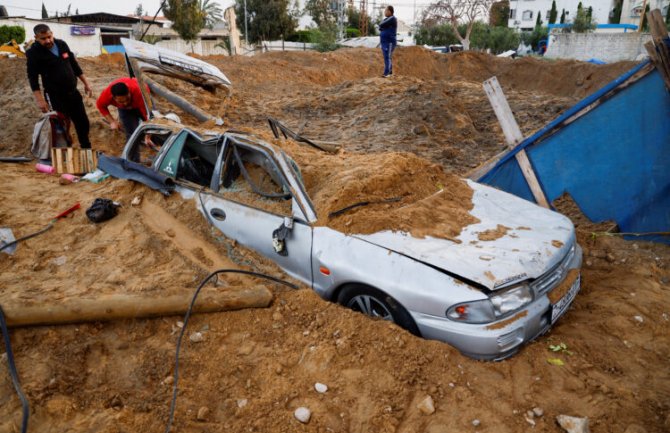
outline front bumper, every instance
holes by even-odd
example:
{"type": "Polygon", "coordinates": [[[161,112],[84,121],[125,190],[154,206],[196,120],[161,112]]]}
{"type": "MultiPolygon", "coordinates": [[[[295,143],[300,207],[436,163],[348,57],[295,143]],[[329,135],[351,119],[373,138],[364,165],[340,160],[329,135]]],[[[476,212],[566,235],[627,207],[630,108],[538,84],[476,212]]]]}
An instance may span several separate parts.
{"type": "MultiPolygon", "coordinates": [[[[484,324],[471,324],[453,321],[446,318],[414,312],[410,312],[424,338],[444,341],[454,346],[465,355],[474,358],[484,360],[499,360],[504,359],[516,353],[523,344],[528,342],[548,331],[553,323],[567,311],[576,293],[579,289],[580,279],[578,273],[564,272],[561,279],[557,281],[550,289],[538,296],[533,302],[514,314],[498,321],[484,324]],[[564,309],[557,312],[552,319],[553,306],[548,296],[552,290],[561,286],[569,275],[573,275],[574,282],[570,291],[560,303],[564,309]]],[[[563,270],[581,269],[582,260],[582,249],[575,243],[575,252],[564,266],[563,270]]]]}

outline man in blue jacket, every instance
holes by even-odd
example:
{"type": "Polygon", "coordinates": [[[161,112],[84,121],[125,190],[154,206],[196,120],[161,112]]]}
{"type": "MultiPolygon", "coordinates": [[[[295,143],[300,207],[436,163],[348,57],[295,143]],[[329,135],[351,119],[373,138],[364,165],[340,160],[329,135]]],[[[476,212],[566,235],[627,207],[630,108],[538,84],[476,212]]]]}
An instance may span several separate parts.
{"type": "Polygon", "coordinates": [[[385,10],[385,19],[379,24],[380,36],[380,43],[384,59],[384,65],[385,65],[383,77],[388,77],[393,74],[392,63],[392,55],[397,43],[396,39],[397,27],[397,21],[394,15],[394,7],[389,5],[385,10]]]}

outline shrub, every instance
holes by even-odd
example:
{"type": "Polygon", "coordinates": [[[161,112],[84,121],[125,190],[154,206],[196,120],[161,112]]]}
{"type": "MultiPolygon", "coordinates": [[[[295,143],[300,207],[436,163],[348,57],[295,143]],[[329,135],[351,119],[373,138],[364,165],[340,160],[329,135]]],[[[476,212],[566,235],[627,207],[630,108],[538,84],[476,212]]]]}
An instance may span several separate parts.
{"type": "Polygon", "coordinates": [[[0,27],[0,44],[4,44],[10,42],[14,40],[19,44],[24,43],[26,35],[25,30],[22,26],[8,26],[4,25],[0,27]]]}

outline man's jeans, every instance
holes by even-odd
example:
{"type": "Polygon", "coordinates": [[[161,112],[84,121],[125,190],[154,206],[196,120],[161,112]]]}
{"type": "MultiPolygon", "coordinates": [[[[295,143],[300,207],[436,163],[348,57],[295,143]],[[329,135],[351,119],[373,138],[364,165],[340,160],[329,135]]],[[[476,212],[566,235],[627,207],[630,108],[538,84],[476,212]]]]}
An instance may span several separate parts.
{"type": "Polygon", "coordinates": [[[133,133],[137,128],[142,118],[141,112],[137,109],[127,109],[119,108],[118,111],[120,119],[125,131],[126,135],[126,142],[128,141],[133,133]]]}
{"type": "Polygon", "coordinates": [[[392,42],[382,42],[381,45],[382,53],[383,51],[385,69],[384,67],[384,76],[393,74],[392,65],[392,55],[395,48],[396,44],[392,42]]]}

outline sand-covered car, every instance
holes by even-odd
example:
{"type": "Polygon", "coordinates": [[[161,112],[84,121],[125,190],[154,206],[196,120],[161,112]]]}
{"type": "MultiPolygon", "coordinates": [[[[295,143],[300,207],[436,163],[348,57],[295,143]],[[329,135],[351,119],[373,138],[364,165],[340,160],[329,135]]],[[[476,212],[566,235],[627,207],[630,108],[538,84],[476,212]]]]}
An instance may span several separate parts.
{"type": "Polygon", "coordinates": [[[142,125],[127,144],[122,157],[138,165],[144,164],[159,175],[173,180],[184,197],[192,197],[209,222],[229,238],[273,260],[289,274],[313,288],[320,296],[374,317],[390,320],[417,335],[450,343],[466,355],[482,359],[501,359],[514,353],[524,343],[547,331],[569,307],[580,287],[581,248],[576,243],[573,225],[568,218],[496,189],[445,174],[440,167],[406,152],[365,155],[323,152],[287,139],[247,132],[201,133],[164,122],[142,125]],[[146,146],[144,136],[160,137],[160,148],[146,146]]]}
{"type": "MultiPolygon", "coordinates": [[[[189,128],[165,119],[156,119],[137,128],[122,153],[123,170],[134,169],[141,176],[156,175],[152,182],[175,184],[184,197],[192,197],[207,220],[227,237],[271,259],[292,276],[313,288],[320,296],[366,314],[396,323],[416,335],[447,342],[469,356],[481,359],[501,359],[511,355],[523,345],[549,329],[569,307],[580,288],[581,249],[576,242],[574,226],[568,218],[507,193],[445,173],[441,167],[407,152],[352,154],[299,137],[277,121],[269,119],[273,134],[258,130],[226,130],[209,123],[207,127],[189,128]]],[[[221,72],[201,61],[138,42],[124,40],[130,71],[139,77],[145,72],[187,79],[198,85],[227,87],[231,84],[221,72]]],[[[152,102],[145,98],[149,113],[152,102]]]]}

